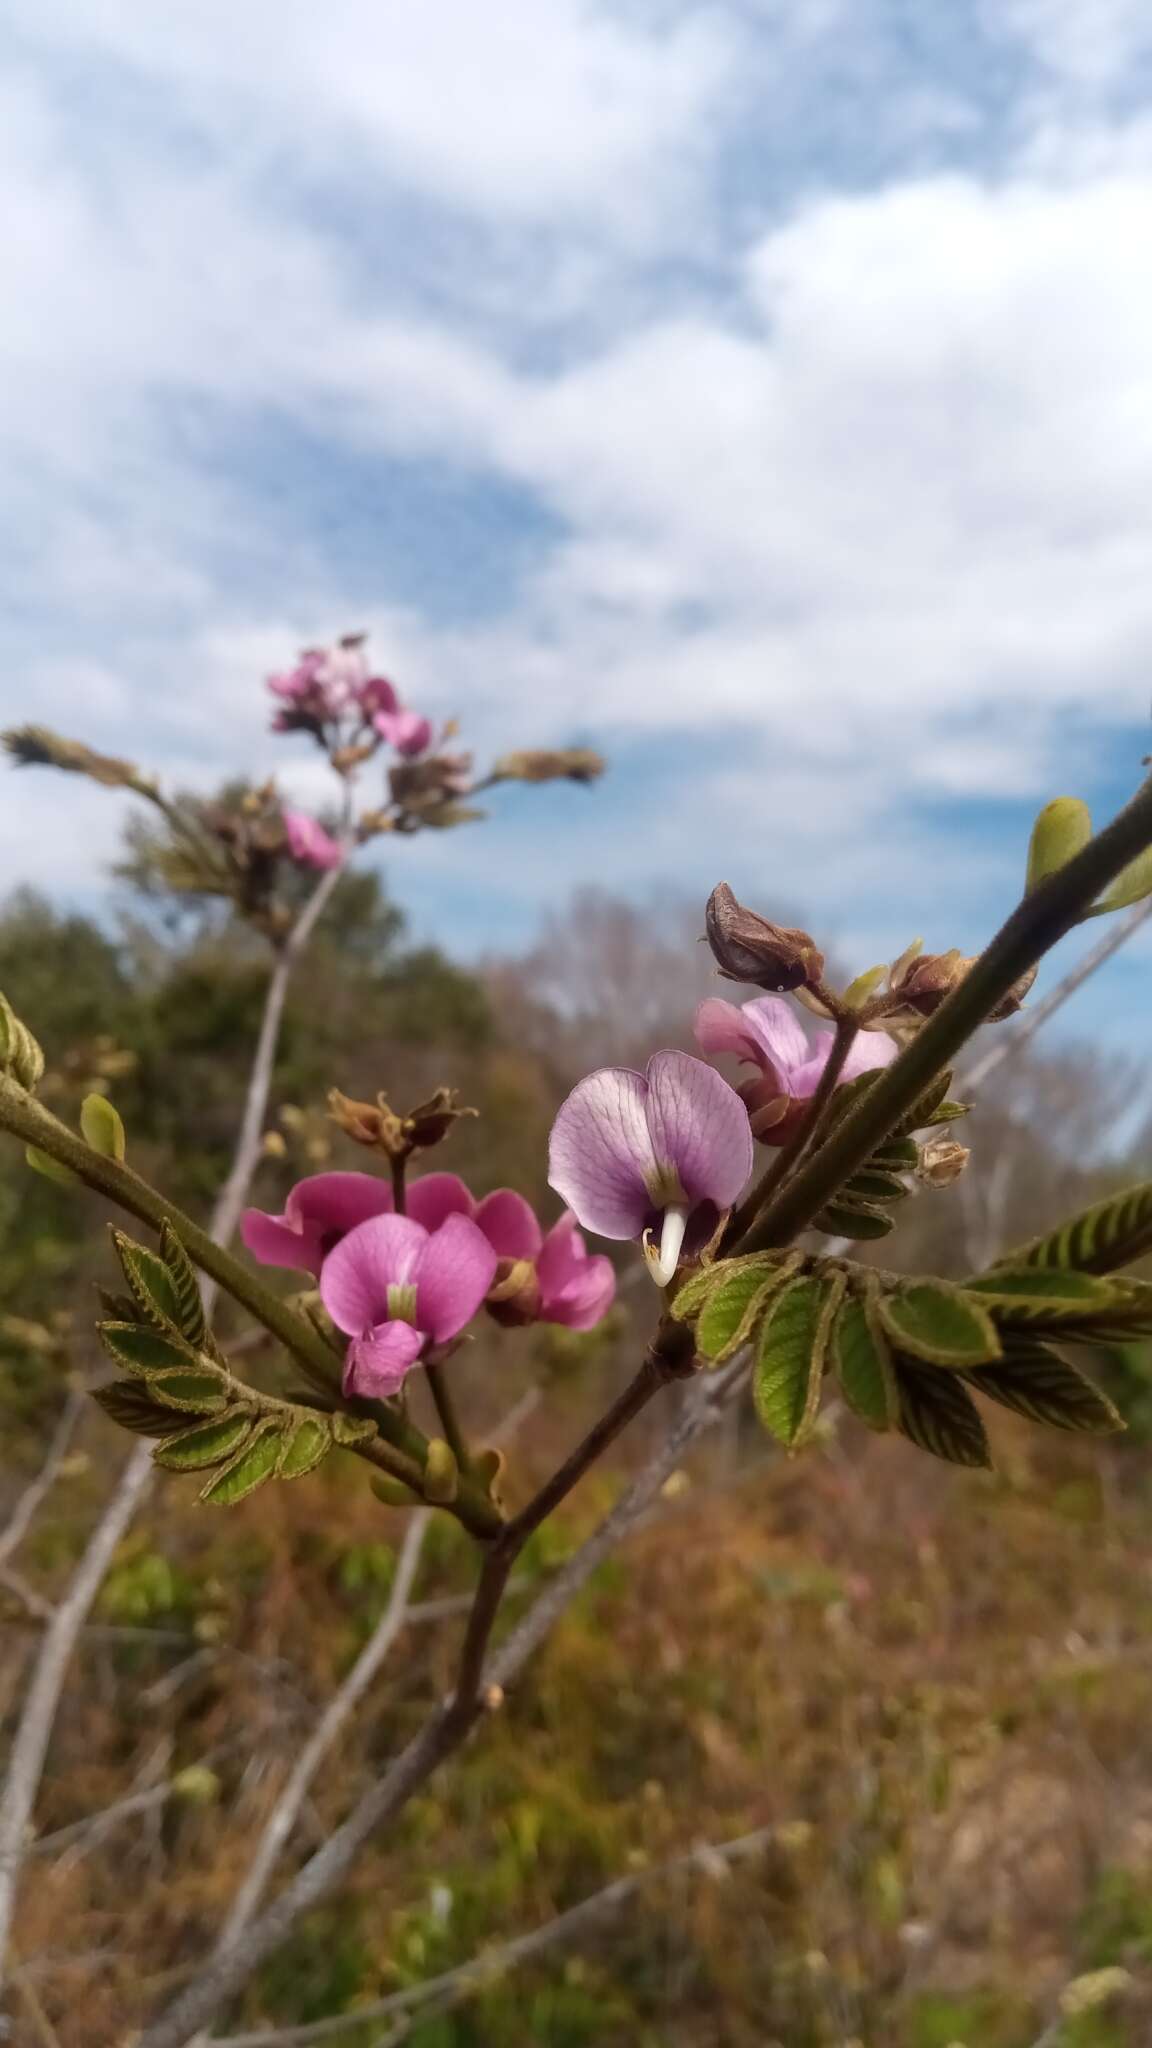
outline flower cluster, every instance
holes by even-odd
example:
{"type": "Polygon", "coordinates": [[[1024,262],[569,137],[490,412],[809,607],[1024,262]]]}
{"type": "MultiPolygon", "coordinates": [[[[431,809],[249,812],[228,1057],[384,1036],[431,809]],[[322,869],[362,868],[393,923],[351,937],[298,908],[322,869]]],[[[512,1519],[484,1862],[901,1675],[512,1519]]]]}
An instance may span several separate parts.
{"type": "Polygon", "coordinates": [[[334,757],[349,746],[363,758],[381,740],[407,760],[426,754],[435,736],[431,720],[403,705],[394,684],[386,677],[372,673],[365,650],[365,635],[345,635],[334,647],[305,649],[291,670],[268,677],[266,686],[281,702],[273,720],[273,729],[280,732],[307,731],[334,757]]]}
{"type": "Polygon", "coordinates": [[[390,1186],[370,1174],[337,1171],[312,1176],[295,1185],[280,1216],[249,1209],[242,1220],[243,1242],[260,1262],[311,1272],[318,1279],[321,1298],[335,1326],[349,1338],[344,1384],[346,1393],[385,1399],[396,1392],[412,1367],[460,1334],[485,1302],[500,1323],[549,1322],[584,1331],[601,1321],[614,1299],[615,1275],[606,1256],[589,1256],[573,1216],[566,1213],[546,1234],[524,1197],[504,1188],[477,1201],[459,1176],[438,1172],[414,1179],[406,1190],[406,1213],[398,1216],[390,1186]]]}

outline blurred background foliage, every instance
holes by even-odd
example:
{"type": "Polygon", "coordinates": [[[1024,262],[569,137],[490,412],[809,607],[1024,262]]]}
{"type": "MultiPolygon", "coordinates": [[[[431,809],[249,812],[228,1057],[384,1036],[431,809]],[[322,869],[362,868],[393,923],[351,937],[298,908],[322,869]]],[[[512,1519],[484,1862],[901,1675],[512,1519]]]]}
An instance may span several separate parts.
{"type": "MultiPolygon", "coordinates": [[[[326,2017],[447,1968],[692,1845],[770,1827],[764,1854],[728,1874],[655,1881],[607,1923],[403,2036],[421,2048],[1033,2048],[1136,2048],[1152,2038],[1152,1375],[1146,1350],[1097,1361],[1134,1426],[1119,1442],[1063,1441],[989,1414],[997,1473],[958,1473],[829,1413],[814,1448],[789,1461],[743,1415],[680,1476],[648,1528],[602,1571],[484,1735],[363,1859],[346,1894],[309,1920],[244,1997],[246,2024],[326,2017]],[[1068,1980],[1118,1965],[1117,1996],[1046,2033],[1068,1980]]],[[[111,1571],[54,1739],[15,1946],[59,2048],[122,2041],[210,1941],[300,1742],[383,1610],[403,1518],[382,1509],[347,1460],[296,1486],[268,1488],[225,1519],[197,1506],[192,1486],[164,1479],[111,1571]],[[150,1787],[157,1799],[55,1847],[47,1837],[150,1787]]],[[[402,916],[373,874],[344,877],[289,1000],[256,1201],[273,1209],[299,1174],[365,1160],[325,1117],[326,1089],[405,1104],[447,1081],[480,1111],[428,1165],[523,1191],[551,1218],[545,1139],[560,1095],[590,1065],[690,1041],[693,1004],[715,986],[695,907],[631,903],[591,890],[551,917],[529,954],[465,968],[409,939],[402,916]]],[[[126,1121],[133,1163],[201,1215],[225,1171],[262,997],[263,945],[192,905],[160,915],[139,831],[128,846],[114,922],[97,921],[24,891],[0,907],[0,984],[48,1053],[47,1100],[67,1118],[93,1084],[110,1093],[126,1121]]],[[[1076,1047],[1032,1051],[997,1073],[965,1127],[974,1167],[955,1187],[908,1202],[883,1262],[958,1274],[1149,1168],[1144,1075],[1076,1047]]],[[[110,1272],[101,1205],[41,1179],[0,1149],[0,1523],[40,1460],[68,1389],[97,1374],[90,1285],[110,1272]]],[[[460,1363],[461,1397],[480,1432],[537,1384],[548,1391],[511,1455],[515,1496],[553,1463],[633,1359],[654,1303],[624,1261],[620,1307],[602,1333],[482,1333],[460,1363]]],[[[409,1628],[318,1785],[293,1855],[313,1846],[446,1686],[461,1624],[451,1616],[409,1628]]],[[[21,1577],[47,1600],[63,1585],[125,1442],[93,1408],[59,1485],[18,1554],[21,1577]]],[[[614,1493],[618,1471],[597,1474],[527,1554],[515,1601],[551,1572],[614,1493]]],[[[0,1574],[0,1719],[14,1712],[37,1624],[0,1574]]],[[[475,1571],[466,1538],[445,1518],[426,1544],[417,1598],[461,1594],[475,1571]]],[[[637,1457],[656,1420],[625,1441],[617,1463],[637,1457]]],[[[373,2041],[362,2027],[332,2038],[343,2048],[373,2041]]]]}

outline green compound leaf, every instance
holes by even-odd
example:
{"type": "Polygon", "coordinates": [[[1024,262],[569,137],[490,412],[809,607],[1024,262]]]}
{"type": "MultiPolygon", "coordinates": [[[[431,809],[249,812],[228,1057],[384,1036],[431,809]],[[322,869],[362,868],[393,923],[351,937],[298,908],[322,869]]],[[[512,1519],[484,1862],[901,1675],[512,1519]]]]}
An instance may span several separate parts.
{"type": "Polygon", "coordinates": [[[179,1434],[171,1436],[154,1454],[154,1462],[165,1469],[173,1471],[189,1471],[219,1466],[240,1449],[251,1431],[254,1419],[251,1410],[238,1407],[212,1419],[180,1430],[179,1434]]]}
{"type": "Polygon", "coordinates": [[[138,1380],[116,1380],[92,1390],[92,1397],[114,1423],[132,1433],[150,1437],[163,1437],[182,1431],[186,1425],[187,1418],[151,1398],[146,1384],[138,1380]]]}
{"type": "Polygon", "coordinates": [[[111,1235],[129,1290],[143,1314],[163,1327],[175,1330],[180,1329],[180,1300],[171,1274],[164,1260],[149,1249],[136,1243],[114,1228],[111,1235]]]}
{"type": "Polygon", "coordinates": [[[193,1345],[198,1347],[207,1341],[208,1335],[198,1279],[190,1258],[171,1224],[166,1221],[161,1227],[160,1242],[161,1256],[170,1278],[177,1310],[176,1325],[193,1345]]]}
{"type": "Polygon", "coordinates": [[[804,1275],[789,1281],[770,1300],[751,1383],[757,1415],[767,1430],[790,1448],[798,1446],[811,1429],[819,1404],[824,1364],[831,1327],[843,1297],[846,1282],[840,1273],[826,1280],[804,1275]]]}
{"type": "Polygon", "coordinates": [[[1034,1421],[1072,1432],[1109,1435],[1126,1427],[1116,1408],[1087,1377],[1035,1339],[1014,1343],[1001,1362],[971,1375],[971,1383],[983,1394],[1034,1421]]]}
{"type": "Polygon", "coordinates": [[[1035,1266],[1018,1268],[1004,1267],[964,1282],[969,1298],[979,1297],[1001,1327],[1026,1326],[1045,1328],[1087,1324],[1125,1308],[1127,1283],[1108,1280],[1073,1270],[1035,1266]]]}
{"type": "Polygon", "coordinates": [[[1000,1357],[1001,1347],[994,1323],[986,1308],[949,1283],[934,1279],[912,1282],[880,1297],[877,1311],[886,1332],[900,1351],[940,1367],[961,1368],[980,1365],[1000,1357]]]}
{"type": "Polygon", "coordinates": [[[333,1438],[330,1426],[324,1418],[307,1416],[299,1419],[295,1426],[283,1441],[278,1474],[279,1478],[288,1480],[302,1477],[316,1468],[332,1448],[333,1438]]]}
{"type": "Polygon", "coordinates": [[[857,1416],[873,1430],[887,1431],[896,1423],[899,1412],[899,1398],[890,1351],[879,1322],[872,1289],[865,1299],[849,1298],[840,1308],[833,1331],[831,1356],[844,1397],[857,1416]]]}
{"type": "Polygon", "coordinates": [[[98,1332],[104,1345],[117,1364],[138,1375],[146,1375],[171,1369],[195,1367],[200,1363],[198,1355],[174,1334],[137,1323],[107,1321],[97,1324],[98,1332]]]}
{"type": "Polygon", "coordinates": [[[96,1092],[85,1097],[80,1109],[80,1126],[82,1135],[90,1149],[104,1156],[123,1162],[126,1151],[126,1137],[122,1119],[112,1103],[105,1097],[96,1092]]]}
{"type": "Polygon", "coordinates": [[[275,1475],[283,1450],[283,1433],[279,1424],[271,1418],[265,1418],[256,1424],[244,1445],[200,1492],[199,1499],[206,1504],[229,1506],[237,1504],[275,1475]]]}
{"type": "Polygon", "coordinates": [[[722,1364],[749,1341],[769,1301],[799,1264],[799,1259],[781,1260],[770,1255],[758,1255],[732,1264],[736,1269],[713,1290],[699,1316],[696,1327],[696,1341],[699,1352],[713,1364],[722,1364]]]}
{"type": "Polygon", "coordinates": [[[942,1372],[899,1355],[894,1361],[900,1402],[899,1429],[908,1439],[933,1456],[952,1463],[972,1467],[990,1468],[991,1459],[987,1438],[979,1414],[956,1374],[942,1372]]]}
{"type": "MultiPolygon", "coordinates": [[[[1070,1269],[1104,1275],[1132,1262],[1152,1250],[1152,1181],[1105,1199],[1053,1231],[1006,1255],[1000,1265],[1011,1268],[1030,1267],[1070,1269]]],[[[990,1282],[998,1267],[982,1277],[990,1282]]]]}
{"type": "Polygon", "coordinates": [[[813,1226],[829,1235],[862,1241],[882,1238],[890,1233],[894,1227],[894,1219],[881,1208],[841,1195],[827,1205],[813,1220],[813,1226]]]}

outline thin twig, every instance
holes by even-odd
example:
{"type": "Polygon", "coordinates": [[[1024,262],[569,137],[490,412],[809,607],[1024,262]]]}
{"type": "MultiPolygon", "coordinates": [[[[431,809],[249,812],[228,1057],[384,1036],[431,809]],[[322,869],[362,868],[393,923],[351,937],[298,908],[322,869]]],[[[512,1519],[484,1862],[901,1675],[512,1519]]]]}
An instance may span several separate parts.
{"type": "MultiPolygon", "coordinates": [[[[345,2030],[400,2015],[446,2011],[491,1986],[509,1971],[574,1938],[633,1899],[643,1889],[695,1871],[710,1877],[728,1876],[730,1865],[757,1855],[771,1843],[778,1831],[766,1826],[729,1842],[699,1845],[660,1864],[615,1880],[539,1927],[514,1938],[447,1971],[339,2016],[284,2029],[221,2037],[217,2048],[301,2048],[336,2036],[345,2030]]],[[[408,2026],[385,2038],[397,2044],[408,2036],[408,2026]]]]}
{"type": "MultiPolygon", "coordinates": [[[[3,1983],[20,1864],[68,1667],[79,1638],[118,1547],[153,1483],[152,1445],[145,1440],[134,1448],[76,1569],[64,1599],[56,1607],[45,1631],[11,1747],[0,1806],[0,1987],[3,1983]]],[[[332,892],[341,869],[326,871],[310,896],[280,953],[266,989],[264,1011],[248,1082],[232,1169],[215,1205],[208,1233],[213,1242],[226,1245],[233,1234],[258,1160],[284,1002],[293,966],[332,892]]],[[[213,1307],[218,1283],[208,1274],[201,1284],[206,1313],[213,1307]]]]}
{"type": "Polygon", "coordinates": [[[220,1934],[219,1949],[229,1948],[254,1917],[277,1862],[291,1836],[318,1770],[375,1678],[407,1619],[409,1601],[432,1511],[422,1508],[412,1513],[406,1529],[388,1602],[382,1617],[338,1690],[333,1694],[299,1756],[263,1830],[244,1879],[236,1893],[220,1934]]]}
{"type": "Polygon", "coordinates": [[[87,1404],[87,1395],[81,1391],[73,1391],[67,1400],[50,1443],[41,1469],[19,1498],[0,1537],[0,1566],[6,1563],[23,1540],[40,1505],[53,1485],[68,1452],[72,1437],[87,1404]]]}
{"type": "MultiPolygon", "coordinates": [[[[436,1710],[345,1821],[297,1872],[295,1878],[230,1949],[210,1959],[201,1973],[143,2035],[136,2048],[183,2048],[189,2037],[209,2022],[288,1935],[299,1919],[340,1884],[362,1846],[378,1829],[390,1823],[448,1755],[465,1740],[476,1714],[452,1716],[450,1703],[436,1710]]],[[[481,1674],[480,1695],[492,1697],[510,1684],[605,1557],[630,1533],[692,1444],[717,1422],[747,1368],[714,1374],[697,1385],[661,1444],[590,1538],[572,1555],[503,1642],[481,1674]]]]}

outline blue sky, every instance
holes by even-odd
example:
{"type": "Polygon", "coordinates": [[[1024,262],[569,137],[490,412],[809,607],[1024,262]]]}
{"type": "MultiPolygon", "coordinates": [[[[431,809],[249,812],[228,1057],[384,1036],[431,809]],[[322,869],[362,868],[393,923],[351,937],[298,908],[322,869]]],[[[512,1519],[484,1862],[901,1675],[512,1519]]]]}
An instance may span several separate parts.
{"type": "MultiPolygon", "coordinates": [[[[260,679],[303,644],[360,626],[410,701],[459,719],[480,757],[513,744],[594,742],[614,763],[597,791],[504,792],[483,831],[405,845],[390,877],[420,931],[470,951],[529,939],[540,911],[580,882],[702,896],[721,875],[762,908],[795,911],[862,967],[923,932],[930,946],[975,945],[1011,902],[1031,814],[1053,792],[1080,792],[1104,816],[1138,780],[1152,709],[1152,13],[1146,0],[962,0],[948,9],[877,0],[329,0],[324,9],[235,1],[7,0],[0,112],[1,333],[0,468],[7,564],[0,624],[0,719],[38,718],[202,788],[238,764],[316,802],[321,787],[304,743],[272,739],[260,679]]],[[[117,830],[117,800],[26,776],[0,785],[1,872],[95,902],[117,830]]],[[[1152,947],[1137,944],[1070,1017],[1112,1035],[1149,1005],[1152,947]]]]}

